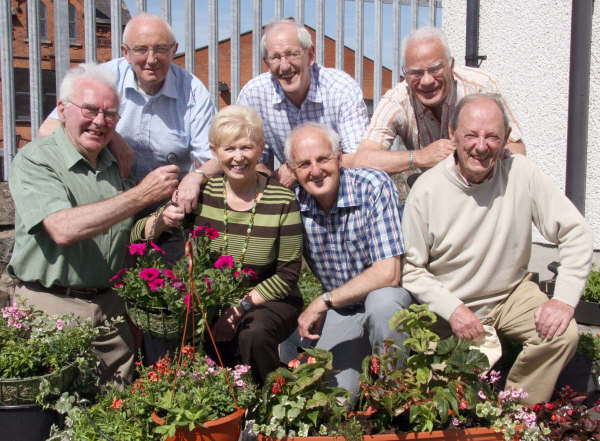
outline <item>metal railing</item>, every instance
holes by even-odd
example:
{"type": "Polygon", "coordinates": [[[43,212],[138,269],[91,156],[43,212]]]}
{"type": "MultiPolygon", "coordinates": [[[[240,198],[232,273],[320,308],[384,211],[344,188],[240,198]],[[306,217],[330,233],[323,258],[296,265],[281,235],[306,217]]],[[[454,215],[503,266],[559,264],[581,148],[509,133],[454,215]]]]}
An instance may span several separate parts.
{"type": "MultiPolygon", "coordinates": [[[[384,3],[393,3],[393,42],[392,85],[398,81],[401,74],[400,37],[404,31],[401,27],[401,6],[410,6],[410,30],[417,28],[420,19],[418,10],[428,8],[427,24],[436,25],[436,10],[441,7],[441,0],[370,0],[374,5],[374,52],[373,99],[375,107],[382,93],[382,44],[383,38],[382,11],[384,3]]],[[[0,10],[0,36],[2,92],[3,147],[0,151],[3,155],[3,178],[7,179],[11,161],[16,153],[15,99],[12,38],[12,1],[4,0],[0,10]]],[[[42,92],[38,1],[27,1],[30,84],[30,105],[31,137],[36,138],[42,119],[42,92]]],[[[344,70],[344,15],[349,3],[355,3],[355,78],[362,87],[363,81],[364,31],[364,5],[366,0],[336,0],[335,67],[344,70]]],[[[69,0],[54,0],[54,51],[57,89],[70,64],[70,54],[68,28],[69,0]]],[[[208,82],[207,86],[214,103],[218,102],[218,0],[208,0],[208,82]]],[[[240,0],[231,0],[231,100],[235,101],[240,90],[240,0]]],[[[196,13],[194,0],[185,0],[185,68],[195,73],[195,33],[196,13]]],[[[86,62],[96,61],[96,0],[84,0],[85,56],[86,62]]],[[[263,0],[253,0],[252,49],[252,70],[254,77],[261,72],[260,38],[263,24],[262,20],[263,0]]],[[[113,58],[119,57],[123,23],[121,10],[122,0],[111,0],[111,48],[113,58]]],[[[325,0],[316,0],[316,60],[323,65],[325,56],[325,0]]],[[[305,0],[295,0],[295,17],[298,22],[305,24],[305,0]]],[[[171,0],[161,0],[161,16],[171,24],[171,0]]],[[[148,10],[146,0],[135,0],[136,11],[130,11],[131,15],[148,10]]],[[[281,17],[284,9],[284,0],[274,0],[274,16],[281,17]]]]}

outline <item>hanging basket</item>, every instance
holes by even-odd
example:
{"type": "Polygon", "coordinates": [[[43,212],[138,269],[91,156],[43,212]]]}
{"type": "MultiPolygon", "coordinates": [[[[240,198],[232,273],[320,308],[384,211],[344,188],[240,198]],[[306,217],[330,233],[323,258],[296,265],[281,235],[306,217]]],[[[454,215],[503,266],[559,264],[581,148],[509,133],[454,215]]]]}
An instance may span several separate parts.
{"type": "Polygon", "coordinates": [[[127,301],[125,303],[127,312],[133,323],[143,332],[155,337],[167,340],[174,340],[179,338],[183,332],[185,314],[175,314],[165,308],[156,308],[143,306],[127,301]]]}
{"type": "Polygon", "coordinates": [[[12,378],[0,379],[0,406],[8,406],[35,403],[36,396],[39,394],[40,384],[44,379],[49,380],[52,387],[56,387],[62,391],[66,390],[74,380],[77,372],[77,368],[75,364],[71,363],[62,368],[41,376],[37,376],[21,378],[12,378]]]}

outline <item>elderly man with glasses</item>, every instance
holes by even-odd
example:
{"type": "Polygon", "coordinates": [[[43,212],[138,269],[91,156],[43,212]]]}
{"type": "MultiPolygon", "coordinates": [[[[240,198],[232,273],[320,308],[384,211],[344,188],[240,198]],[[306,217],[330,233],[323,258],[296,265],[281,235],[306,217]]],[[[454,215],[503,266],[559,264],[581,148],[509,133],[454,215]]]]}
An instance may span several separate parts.
{"type": "Polygon", "coordinates": [[[275,157],[281,165],[275,175],[282,184],[290,188],[294,186],[296,182],[294,175],[286,163],[283,151],[285,141],[294,128],[307,122],[317,122],[327,125],[339,133],[344,163],[347,164],[350,159],[349,154],[355,152],[368,123],[368,114],[363,98],[362,91],[354,79],[341,70],[319,66],[315,61],[315,53],[310,34],[308,30],[291,19],[272,20],[266,27],[262,39],[262,52],[263,60],[269,70],[248,82],[240,93],[237,102],[254,108],[263,119],[266,144],[261,161],[271,167],[275,157]]]}
{"type": "MultiPolygon", "coordinates": [[[[214,106],[206,89],[199,79],[172,62],[177,46],[172,29],[162,18],[149,14],[140,14],[129,21],[123,33],[122,58],[115,59],[105,64],[117,75],[117,89],[121,96],[120,111],[121,115],[110,148],[119,162],[122,177],[126,178],[130,170],[134,179],[139,182],[154,168],[168,164],[175,164],[180,168],[181,176],[193,170],[184,181],[179,192],[179,200],[189,205],[195,200],[196,190],[203,180],[220,172],[220,168],[212,157],[208,143],[208,133],[210,122],[215,112],[214,106]],[[131,161],[131,149],[133,149],[133,165],[131,161]]],[[[56,109],[40,128],[40,135],[44,136],[54,131],[59,123],[56,109]]]]}
{"type": "MultiPolygon", "coordinates": [[[[86,64],[69,70],[61,85],[57,109],[61,124],[51,135],[35,140],[20,150],[10,167],[9,186],[15,205],[15,247],[6,272],[17,280],[14,296],[51,314],[73,313],[98,325],[109,318],[125,314],[123,302],[111,288],[110,278],[123,267],[133,216],[141,210],[170,196],[177,186],[179,170],[176,165],[166,165],[151,172],[136,186],[120,178],[118,164],[106,145],[112,140],[119,117],[119,98],[111,71],[101,66],[86,64]]],[[[134,368],[134,347],[131,333],[127,323],[121,323],[115,332],[105,334],[93,344],[101,362],[101,380],[131,381],[134,368]]]]}
{"type": "MultiPolygon", "coordinates": [[[[410,175],[418,175],[419,169],[429,169],[454,152],[456,147],[449,139],[448,124],[454,113],[457,102],[464,96],[480,92],[499,93],[495,81],[489,74],[474,68],[455,66],[445,36],[441,30],[431,27],[423,27],[415,31],[404,40],[402,45],[404,80],[385,94],[377,107],[354,159],[354,167],[370,167],[383,170],[392,175],[403,172],[411,183],[410,175]],[[394,144],[397,137],[399,142],[394,144]]],[[[510,152],[525,154],[525,147],[521,140],[521,134],[518,124],[505,103],[510,120],[511,136],[506,147],[510,152]]],[[[405,180],[398,181],[403,200],[406,192],[405,180]]]]}

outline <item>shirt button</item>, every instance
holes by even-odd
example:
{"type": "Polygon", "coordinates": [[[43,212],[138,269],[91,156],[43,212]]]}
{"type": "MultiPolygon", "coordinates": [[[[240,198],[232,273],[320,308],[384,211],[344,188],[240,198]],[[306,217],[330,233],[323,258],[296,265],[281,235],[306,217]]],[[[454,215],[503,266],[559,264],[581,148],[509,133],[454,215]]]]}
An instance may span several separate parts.
{"type": "Polygon", "coordinates": [[[178,159],[176,154],[172,152],[167,155],[167,162],[171,164],[173,164],[177,163],[177,159],[178,159]]]}

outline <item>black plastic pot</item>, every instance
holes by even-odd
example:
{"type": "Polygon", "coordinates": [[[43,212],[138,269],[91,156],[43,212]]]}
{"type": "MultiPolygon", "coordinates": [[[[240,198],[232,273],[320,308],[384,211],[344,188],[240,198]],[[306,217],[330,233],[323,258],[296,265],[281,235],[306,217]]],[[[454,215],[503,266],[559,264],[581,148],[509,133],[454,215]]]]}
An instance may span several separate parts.
{"type": "Polygon", "coordinates": [[[23,404],[25,405],[0,406],[0,438],[3,441],[43,441],[48,438],[51,425],[59,423],[59,416],[57,412],[50,410],[43,410],[38,404],[23,404]]]}

